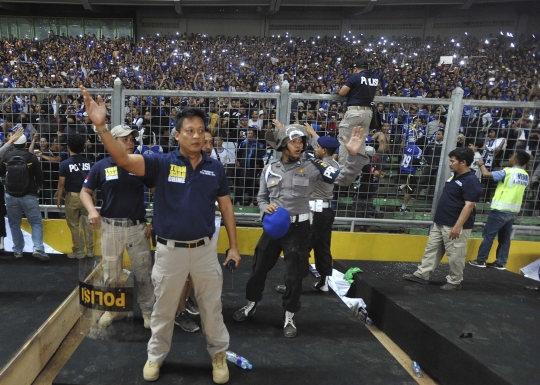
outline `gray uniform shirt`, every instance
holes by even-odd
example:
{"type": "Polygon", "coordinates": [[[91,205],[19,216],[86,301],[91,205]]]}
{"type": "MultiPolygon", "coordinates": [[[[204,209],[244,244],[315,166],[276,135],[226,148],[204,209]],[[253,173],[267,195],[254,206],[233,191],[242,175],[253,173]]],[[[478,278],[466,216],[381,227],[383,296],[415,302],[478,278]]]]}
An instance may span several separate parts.
{"type": "MultiPolygon", "coordinates": [[[[315,189],[316,183],[320,182],[324,183],[322,176],[319,170],[311,161],[305,159],[301,159],[294,164],[287,164],[287,167],[279,160],[275,160],[265,167],[261,176],[258,197],[258,201],[261,218],[268,204],[273,203],[286,209],[293,216],[301,214],[309,213],[309,200],[315,189]]],[[[350,185],[361,171],[364,165],[368,163],[369,159],[366,155],[353,155],[349,154],[345,163],[334,183],[327,185],[333,188],[333,184],[344,186],[350,185]]]]}
{"type": "MultiPolygon", "coordinates": [[[[311,200],[323,200],[327,202],[331,201],[333,199],[333,195],[334,185],[327,183],[322,180],[318,180],[315,184],[314,192],[311,195],[311,200]]],[[[339,165],[337,161],[333,159],[333,155],[322,159],[325,163],[339,170],[339,165]]]]}

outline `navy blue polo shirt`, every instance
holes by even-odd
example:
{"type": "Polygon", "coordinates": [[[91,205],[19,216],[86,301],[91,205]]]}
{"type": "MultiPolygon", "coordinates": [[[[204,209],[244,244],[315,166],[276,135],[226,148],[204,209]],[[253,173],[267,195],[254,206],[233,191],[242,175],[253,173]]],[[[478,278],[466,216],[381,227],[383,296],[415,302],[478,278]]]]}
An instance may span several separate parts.
{"type": "Polygon", "coordinates": [[[110,218],[127,218],[133,220],[144,219],[146,212],[144,201],[144,185],[150,188],[154,187],[154,183],[150,178],[137,176],[116,165],[110,156],[97,162],[91,169],[82,186],[94,191],[100,189],[102,193],[103,204],[100,213],[103,217],[110,218]]]}
{"type": "MultiPolygon", "coordinates": [[[[466,201],[473,202],[478,202],[482,193],[482,187],[474,171],[470,171],[456,177],[452,176],[447,180],[440,198],[434,218],[434,222],[440,225],[454,226],[458,219],[464,206],[466,201]]],[[[464,229],[472,229],[474,224],[476,210],[474,207],[473,211],[463,226],[464,229]]]]}
{"type": "Polygon", "coordinates": [[[67,158],[60,163],[59,170],[59,177],[65,177],[65,188],[64,186],[66,192],[80,192],[84,181],[87,175],[91,168],[90,160],[79,154],[67,158]]]}
{"type": "Polygon", "coordinates": [[[177,149],[168,153],[144,154],[146,176],[152,178],[155,184],[155,195],[153,226],[156,234],[162,238],[184,241],[190,241],[213,235],[215,230],[215,204],[217,197],[229,196],[229,187],[223,166],[217,159],[209,157],[201,150],[202,160],[193,170],[189,158],[185,157],[177,149]]]}
{"type": "Polygon", "coordinates": [[[370,106],[377,89],[378,83],[379,82],[378,77],[374,75],[371,71],[366,70],[358,73],[352,74],[346,81],[345,85],[350,88],[347,98],[347,106],[370,106]]]}

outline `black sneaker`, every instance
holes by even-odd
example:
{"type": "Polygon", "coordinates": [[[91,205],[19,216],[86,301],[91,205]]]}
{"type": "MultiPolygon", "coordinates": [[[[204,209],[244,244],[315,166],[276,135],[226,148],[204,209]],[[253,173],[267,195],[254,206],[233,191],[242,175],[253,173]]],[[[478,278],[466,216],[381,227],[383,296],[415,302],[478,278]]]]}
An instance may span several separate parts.
{"type": "Polygon", "coordinates": [[[43,251],[35,250],[32,255],[34,257],[38,259],[42,262],[48,262],[50,259],[49,255],[47,254],[43,251]]]}
{"type": "Polygon", "coordinates": [[[473,261],[469,261],[469,265],[471,265],[477,267],[484,268],[486,267],[486,263],[485,262],[481,262],[477,260],[471,260],[473,261]]]}
{"type": "Polygon", "coordinates": [[[404,274],[403,277],[404,279],[415,282],[423,284],[429,284],[429,280],[424,279],[416,276],[413,274],[404,274]]]}
{"type": "Polygon", "coordinates": [[[400,207],[399,212],[405,213],[405,212],[407,213],[411,211],[407,208],[401,208],[400,207]]]}
{"type": "Polygon", "coordinates": [[[281,294],[285,294],[286,292],[286,285],[277,285],[275,289],[276,291],[277,292],[281,294]]]}
{"type": "Polygon", "coordinates": [[[284,327],[283,332],[284,330],[284,336],[288,338],[292,338],[296,336],[297,334],[297,329],[295,323],[293,319],[294,315],[294,313],[287,311],[285,313],[285,318],[284,327]]]}
{"type": "Polygon", "coordinates": [[[314,290],[327,293],[329,291],[328,282],[328,277],[326,276],[321,276],[320,280],[312,285],[312,287],[314,290]]]}
{"type": "Polygon", "coordinates": [[[454,291],[461,290],[461,286],[460,284],[456,284],[446,283],[440,287],[441,290],[448,291],[454,291]]]}
{"type": "Polygon", "coordinates": [[[199,315],[199,309],[198,307],[191,298],[192,297],[188,297],[186,300],[186,304],[185,305],[186,309],[190,314],[195,315],[199,315]]]}
{"type": "Polygon", "coordinates": [[[174,323],[180,327],[183,330],[191,333],[196,332],[200,330],[200,327],[190,318],[188,313],[187,311],[183,311],[183,312],[176,316],[174,323]]]}
{"type": "Polygon", "coordinates": [[[494,263],[486,263],[486,267],[493,268],[495,268],[499,270],[506,270],[506,267],[496,262],[492,262],[494,263]]]}
{"type": "Polygon", "coordinates": [[[233,316],[233,320],[240,322],[244,321],[248,318],[247,317],[251,316],[255,313],[257,304],[256,302],[248,301],[248,304],[243,307],[235,312],[233,316]]]}

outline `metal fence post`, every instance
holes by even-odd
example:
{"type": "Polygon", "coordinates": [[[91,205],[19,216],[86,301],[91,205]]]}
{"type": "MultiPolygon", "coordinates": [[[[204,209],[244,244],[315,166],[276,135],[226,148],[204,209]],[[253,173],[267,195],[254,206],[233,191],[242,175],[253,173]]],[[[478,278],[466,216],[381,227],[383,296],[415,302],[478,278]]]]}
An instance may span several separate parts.
{"type": "Polygon", "coordinates": [[[114,87],[112,95],[111,106],[111,112],[112,114],[111,119],[112,127],[119,125],[123,123],[123,118],[124,104],[122,98],[122,82],[120,78],[116,78],[114,82],[114,87]]]}
{"type": "Polygon", "coordinates": [[[286,126],[289,122],[289,113],[288,109],[290,104],[289,82],[286,80],[282,82],[280,90],[279,110],[277,116],[279,121],[286,126]]]}
{"type": "Polygon", "coordinates": [[[434,196],[431,213],[431,220],[434,219],[435,212],[446,181],[450,176],[449,162],[448,153],[455,149],[460,128],[463,109],[463,89],[458,87],[452,92],[452,96],[449,108],[444,136],[444,141],[441,155],[436,183],[434,196]]]}

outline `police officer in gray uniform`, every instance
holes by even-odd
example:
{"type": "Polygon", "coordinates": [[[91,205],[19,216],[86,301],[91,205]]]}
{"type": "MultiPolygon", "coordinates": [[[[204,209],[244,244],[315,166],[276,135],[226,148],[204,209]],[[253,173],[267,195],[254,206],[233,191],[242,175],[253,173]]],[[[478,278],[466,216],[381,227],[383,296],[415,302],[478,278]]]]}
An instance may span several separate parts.
{"type": "Polygon", "coordinates": [[[345,114],[339,125],[339,133],[338,138],[340,143],[339,160],[339,164],[343,165],[347,157],[346,156],[347,151],[344,145],[343,136],[349,137],[353,127],[360,126],[364,127],[366,131],[369,129],[373,113],[372,104],[379,83],[379,79],[373,72],[368,69],[369,63],[367,59],[360,57],[352,64],[353,69],[353,73],[339,91],[339,96],[347,96],[347,106],[345,114]]]}
{"type": "MultiPolygon", "coordinates": [[[[320,275],[320,280],[312,285],[312,289],[323,292],[328,292],[328,277],[332,275],[332,256],[330,251],[332,230],[335,214],[331,204],[333,197],[334,186],[319,179],[316,184],[310,199],[310,210],[312,213],[312,221],[310,238],[311,246],[314,251],[316,269],[320,275]]],[[[330,136],[319,137],[308,123],[307,131],[312,137],[312,145],[315,149],[315,157],[337,169],[339,168],[339,164],[334,158],[334,154],[340,145],[338,140],[330,136]]],[[[283,294],[286,292],[286,285],[278,285],[275,290],[283,294]]]]}
{"type": "MultiPolygon", "coordinates": [[[[332,227],[335,216],[334,210],[331,206],[333,195],[334,186],[330,184],[319,181],[315,184],[315,189],[311,195],[310,204],[310,208],[313,214],[311,233],[311,244],[314,251],[316,269],[320,275],[320,280],[312,285],[313,289],[324,292],[328,292],[328,277],[332,275],[332,255],[330,250],[331,244],[332,227]]],[[[317,139],[318,146],[315,149],[315,156],[320,159],[325,163],[335,168],[339,168],[338,162],[334,158],[334,153],[340,146],[339,141],[332,137],[324,136],[317,139]]]]}
{"type": "Polygon", "coordinates": [[[284,127],[278,134],[276,146],[282,153],[281,159],[272,161],[264,169],[261,176],[258,199],[261,216],[272,215],[280,206],[289,212],[291,222],[289,230],[282,238],[274,239],[264,231],[255,249],[253,270],[246,287],[247,305],[236,311],[233,317],[236,321],[243,321],[255,313],[257,303],[261,301],[267,275],[274,266],[283,250],[286,267],[285,279],[286,292],[283,296],[283,306],[285,310],[284,333],[285,337],[295,337],[297,333],[294,314],[300,310],[300,298],[302,291],[302,281],[309,273],[309,250],[310,216],[309,201],[317,181],[322,180],[329,184],[350,185],[368,161],[365,151],[365,141],[366,135],[361,127],[354,127],[350,140],[344,137],[344,142],[349,155],[343,168],[339,170],[318,159],[302,159],[301,154],[306,149],[307,141],[306,131],[303,126],[293,124],[284,127]]]}

